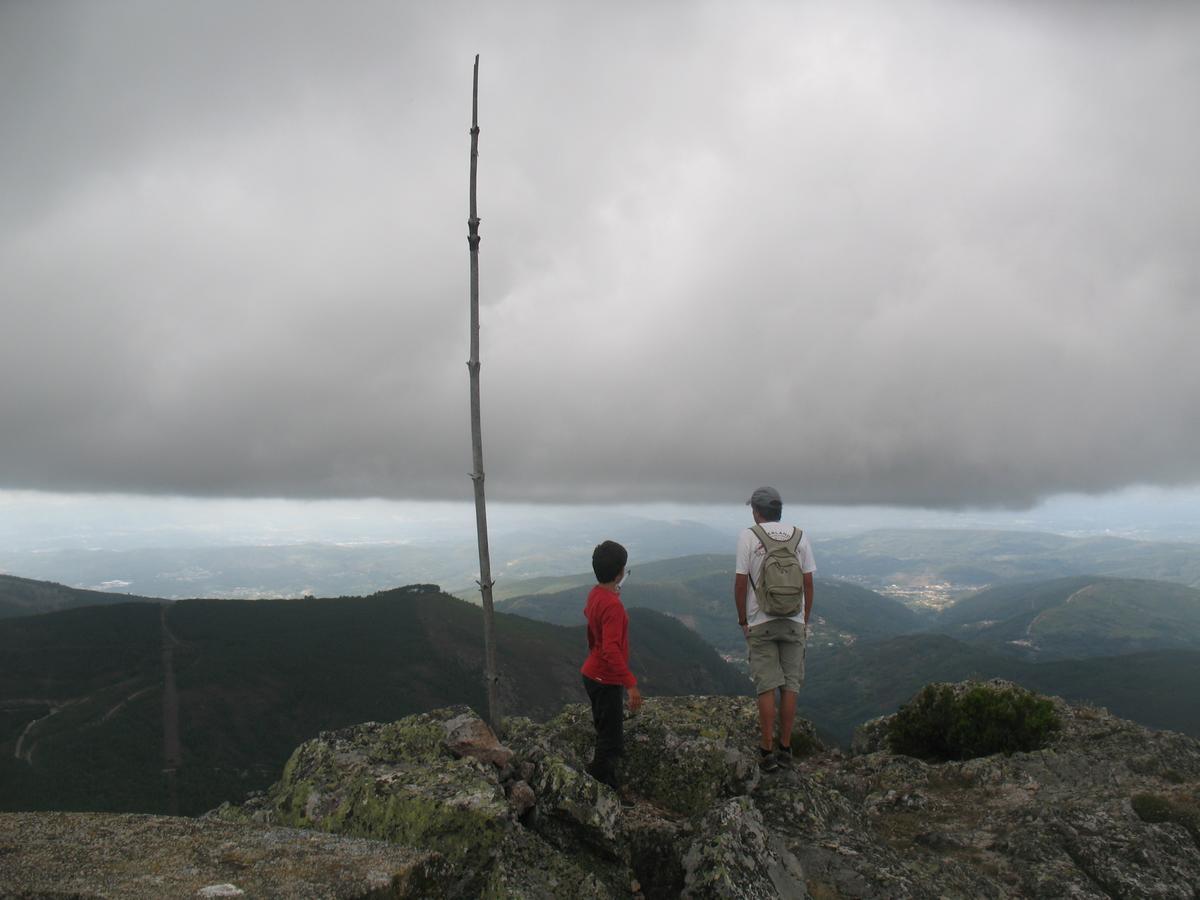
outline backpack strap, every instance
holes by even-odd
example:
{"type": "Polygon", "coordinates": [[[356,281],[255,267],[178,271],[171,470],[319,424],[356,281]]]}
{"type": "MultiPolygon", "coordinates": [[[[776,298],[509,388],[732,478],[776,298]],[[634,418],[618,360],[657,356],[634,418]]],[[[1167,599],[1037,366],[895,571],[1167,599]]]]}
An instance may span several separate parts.
{"type": "Polygon", "coordinates": [[[789,546],[792,551],[795,552],[803,535],[803,531],[793,526],[793,533],[789,538],[781,540],[770,536],[762,526],[757,523],[750,528],[762,543],[765,549],[770,550],[772,545],[781,546],[789,546]]]}
{"type": "Polygon", "coordinates": [[[802,529],[796,528],[794,527],[793,535],[785,542],[793,553],[797,552],[799,544],[803,535],[802,529]]]}
{"type": "Polygon", "coordinates": [[[751,530],[762,543],[766,547],[773,543],[779,543],[777,540],[770,536],[762,526],[756,523],[755,525],[751,526],[751,530]]]}

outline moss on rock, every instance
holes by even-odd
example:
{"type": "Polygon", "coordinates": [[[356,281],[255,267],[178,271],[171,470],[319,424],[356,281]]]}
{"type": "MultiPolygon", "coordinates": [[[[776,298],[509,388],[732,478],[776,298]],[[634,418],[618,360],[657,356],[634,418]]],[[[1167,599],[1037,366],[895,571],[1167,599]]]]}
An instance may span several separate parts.
{"type": "MultiPolygon", "coordinates": [[[[473,870],[495,850],[512,830],[515,823],[495,766],[472,757],[458,757],[446,746],[449,725],[456,730],[471,713],[466,707],[452,707],[386,724],[370,723],[323,734],[299,747],[286,764],[282,778],[249,813],[258,820],[415,846],[434,846],[453,865],[473,870]]],[[[222,810],[221,819],[239,818],[235,809],[222,810]]]]}

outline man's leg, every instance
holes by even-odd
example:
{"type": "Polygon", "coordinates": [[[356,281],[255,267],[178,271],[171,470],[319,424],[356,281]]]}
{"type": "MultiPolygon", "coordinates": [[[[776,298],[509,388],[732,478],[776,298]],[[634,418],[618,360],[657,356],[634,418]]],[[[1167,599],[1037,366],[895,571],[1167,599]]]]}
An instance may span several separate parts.
{"type": "MultiPolygon", "coordinates": [[[[760,726],[760,745],[763,750],[770,751],[774,748],[774,732],[776,716],[776,691],[772,690],[757,695],[760,726]]],[[[794,715],[794,701],[792,709],[794,715]]]]}
{"type": "Polygon", "coordinates": [[[780,750],[790,758],[791,742],[794,725],[798,693],[804,679],[805,637],[805,626],[794,622],[789,622],[782,628],[777,640],[781,667],[784,678],[779,707],[780,723],[780,750]]]}
{"type": "Polygon", "coordinates": [[[793,732],[798,693],[783,687],[780,692],[779,716],[780,724],[779,742],[782,750],[790,750],[792,730],[793,732]]]}
{"type": "Polygon", "coordinates": [[[774,756],[774,734],[777,715],[776,691],[785,681],[780,663],[777,645],[772,638],[773,623],[767,622],[754,627],[750,631],[748,640],[750,671],[756,689],[760,726],[760,767],[765,771],[773,771],[777,765],[774,756]]]}

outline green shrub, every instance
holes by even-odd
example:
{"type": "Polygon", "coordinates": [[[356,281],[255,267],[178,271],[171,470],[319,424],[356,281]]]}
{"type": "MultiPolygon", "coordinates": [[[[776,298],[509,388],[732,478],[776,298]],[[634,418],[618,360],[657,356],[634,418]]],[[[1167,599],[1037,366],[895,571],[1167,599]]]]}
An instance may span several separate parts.
{"type": "Polygon", "coordinates": [[[1183,826],[1189,833],[1195,843],[1200,847],[1200,802],[1177,797],[1173,798],[1155,794],[1142,793],[1131,797],[1131,804],[1138,817],[1148,823],[1171,822],[1183,826]]]}
{"type": "Polygon", "coordinates": [[[928,685],[908,704],[904,705],[888,725],[888,738],[892,752],[932,760],[962,760],[999,753],[1009,753],[1041,749],[1060,726],[1051,701],[1019,688],[976,684],[962,690],[950,685],[928,685]]]}
{"type": "Polygon", "coordinates": [[[798,726],[793,730],[790,745],[793,755],[797,757],[807,757],[822,752],[825,748],[821,741],[810,728],[798,726]]]}
{"type": "Polygon", "coordinates": [[[1144,821],[1150,823],[1158,823],[1168,821],[1171,815],[1171,804],[1167,798],[1160,795],[1142,793],[1135,795],[1131,798],[1131,804],[1136,814],[1144,821]]]}

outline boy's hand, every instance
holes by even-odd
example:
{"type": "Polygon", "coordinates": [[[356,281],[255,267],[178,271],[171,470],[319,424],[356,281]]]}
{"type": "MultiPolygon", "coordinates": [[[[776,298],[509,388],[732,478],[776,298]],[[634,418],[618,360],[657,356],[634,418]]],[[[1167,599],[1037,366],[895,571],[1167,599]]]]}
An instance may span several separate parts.
{"type": "Polygon", "coordinates": [[[628,694],[629,708],[631,712],[636,712],[642,704],[643,699],[638,686],[628,687],[628,694]]]}

